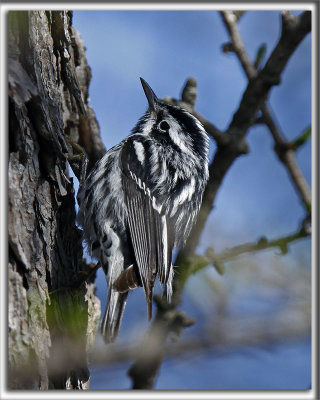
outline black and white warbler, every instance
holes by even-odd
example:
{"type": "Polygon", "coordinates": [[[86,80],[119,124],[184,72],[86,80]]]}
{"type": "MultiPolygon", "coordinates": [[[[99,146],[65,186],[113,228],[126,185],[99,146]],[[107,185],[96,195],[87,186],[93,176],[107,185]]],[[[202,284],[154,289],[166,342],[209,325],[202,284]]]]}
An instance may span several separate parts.
{"type": "Polygon", "coordinates": [[[107,152],[95,165],[88,176],[80,185],[78,196],[79,209],[78,221],[83,228],[85,238],[92,255],[98,259],[106,274],[108,285],[107,305],[101,326],[102,335],[106,343],[114,341],[119,330],[129,290],[143,285],[147,303],[149,320],[152,315],[152,294],[156,276],[165,285],[169,302],[172,292],[173,269],[172,262],[172,251],[175,246],[183,245],[189,234],[200,208],[203,193],[208,177],[208,137],[201,123],[188,112],[178,107],[166,104],[158,99],[148,84],[141,77],[141,82],[149,104],[148,110],[127,138],[107,152]]]}

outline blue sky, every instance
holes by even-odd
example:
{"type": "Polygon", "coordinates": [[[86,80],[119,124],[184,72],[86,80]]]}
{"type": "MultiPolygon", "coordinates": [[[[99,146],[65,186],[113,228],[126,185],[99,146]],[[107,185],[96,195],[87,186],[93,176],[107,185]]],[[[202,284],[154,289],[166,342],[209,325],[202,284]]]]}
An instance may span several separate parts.
{"type": "MultiPolygon", "coordinates": [[[[146,111],[147,103],[139,79],[140,75],[147,81],[159,97],[171,96],[178,98],[185,80],[193,75],[198,81],[197,111],[222,130],[226,128],[238,106],[247,81],[238,61],[234,55],[221,53],[221,45],[228,41],[228,35],[218,12],[214,11],[74,11],[73,23],[85,42],[87,57],[93,76],[89,91],[90,102],[96,114],[101,130],[101,136],[108,149],[128,135],[140,116],[146,111]]],[[[263,235],[273,238],[296,231],[305,213],[286,171],[275,155],[271,135],[263,125],[251,128],[247,138],[251,152],[237,160],[228,173],[217,196],[214,209],[208,221],[198,251],[212,245],[218,251],[248,241],[254,241],[263,235]]],[[[277,122],[288,139],[293,139],[309,125],[311,120],[311,36],[309,35],[302,43],[288,63],[279,86],[273,88],[269,100],[277,122]]],[[[245,14],[239,24],[241,34],[251,58],[255,57],[256,52],[263,42],[267,44],[267,58],[280,36],[280,11],[252,11],[245,14]]],[[[285,347],[281,350],[300,354],[301,362],[291,363],[292,386],[298,381],[293,377],[303,375],[308,382],[310,371],[301,367],[310,361],[310,353],[304,350],[309,346],[302,342],[291,352],[285,347]]],[[[299,164],[309,184],[311,184],[311,141],[296,153],[299,164]]],[[[306,240],[294,248],[287,257],[288,265],[300,255],[310,264],[310,241],[306,240]]],[[[251,361],[246,364],[247,358],[241,354],[236,360],[229,359],[230,365],[235,362],[243,365],[242,370],[253,368],[251,361]]],[[[98,284],[98,292],[103,303],[106,289],[103,276],[100,270],[98,284]]],[[[236,383],[231,377],[223,380],[226,387],[233,388],[236,383]]],[[[273,382],[270,374],[269,387],[278,388],[278,380],[273,382]]],[[[215,145],[212,140],[209,154],[214,155],[215,145]]],[[[143,297],[136,295],[138,305],[143,303],[143,297]]],[[[129,326],[131,322],[124,322],[124,333],[129,326]]],[[[206,387],[203,376],[200,381],[206,387]]],[[[120,385],[128,385],[124,379],[120,385]]],[[[166,374],[162,379],[165,385],[166,374]]],[[[228,280],[228,274],[223,278],[228,280]]]]}
{"type": "MultiPolygon", "coordinates": [[[[74,12],[74,25],[78,28],[87,48],[87,57],[93,73],[89,94],[101,128],[101,135],[108,149],[128,135],[138,119],[146,110],[146,101],[139,79],[140,75],[146,79],[159,97],[169,96],[179,97],[184,81],[192,75],[198,80],[198,92],[197,111],[221,129],[225,129],[238,105],[247,81],[235,56],[221,53],[221,45],[229,39],[218,12],[190,11],[121,11],[74,12]]],[[[217,198],[214,218],[244,219],[238,224],[245,239],[260,234],[276,234],[275,229],[280,233],[295,229],[297,219],[303,217],[304,212],[284,169],[273,152],[273,141],[265,127],[259,126],[250,130],[248,137],[251,155],[239,158],[226,179],[217,198]],[[250,217],[251,221],[250,232],[244,232],[241,226],[250,217]],[[274,214],[261,213],[261,209],[274,209],[274,214]],[[247,188],[254,188],[254,196],[247,188]],[[292,204],[288,211],[288,200],[292,204]],[[242,209],[241,218],[237,210],[242,209]],[[259,168],[251,167],[258,164],[259,168]]],[[[288,63],[281,85],[272,90],[270,98],[271,107],[276,111],[276,119],[287,137],[292,139],[310,124],[311,90],[310,73],[311,69],[310,46],[310,34],[288,63]]],[[[261,44],[267,43],[267,57],[276,43],[279,33],[280,12],[250,12],[240,20],[240,31],[252,58],[261,44]]],[[[311,142],[297,153],[298,160],[309,183],[311,182],[311,142]]],[[[211,142],[211,154],[215,145],[211,142]]]]}

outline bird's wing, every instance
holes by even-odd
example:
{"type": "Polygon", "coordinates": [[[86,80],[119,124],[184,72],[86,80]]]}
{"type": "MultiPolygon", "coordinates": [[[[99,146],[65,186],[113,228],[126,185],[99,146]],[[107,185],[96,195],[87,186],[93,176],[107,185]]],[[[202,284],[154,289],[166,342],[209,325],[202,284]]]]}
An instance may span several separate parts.
{"type": "Polygon", "coordinates": [[[146,174],[145,166],[140,161],[137,156],[136,150],[132,141],[128,141],[124,145],[121,152],[122,182],[124,194],[124,198],[127,209],[128,219],[128,224],[136,261],[142,283],[145,291],[148,307],[148,317],[151,318],[152,314],[152,297],[154,282],[157,274],[161,283],[167,283],[171,268],[171,258],[174,240],[172,236],[165,211],[152,193],[152,188],[147,187],[145,180],[146,174]]]}

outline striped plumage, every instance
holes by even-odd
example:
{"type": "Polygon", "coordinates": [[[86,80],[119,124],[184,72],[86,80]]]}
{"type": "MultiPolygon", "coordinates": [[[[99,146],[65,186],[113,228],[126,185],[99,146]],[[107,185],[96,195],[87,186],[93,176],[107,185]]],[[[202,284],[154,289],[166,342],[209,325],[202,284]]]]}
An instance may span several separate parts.
{"type": "Polygon", "coordinates": [[[114,341],[118,333],[127,297],[128,291],[138,286],[144,286],[148,307],[148,317],[151,318],[153,285],[156,277],[166,286],[167,295],[170,300],[172,289],[173,269],[171,261],[173,247],[183,244],[189,234],[200,207],[202,196],[208,177],[208,137],[200,122],[185,110],[160,102],[146,82],[140,79],[149,103],[149,108],[128,137],[107,152],[96,164],[86,179],[81,183],[78,195],[79,208],[78,221],[82,225],[87,243],[92,255],[99,260],[107,276],[108,288],[107,305],[101,327],[102,334],[106,343],[114,341]]]}

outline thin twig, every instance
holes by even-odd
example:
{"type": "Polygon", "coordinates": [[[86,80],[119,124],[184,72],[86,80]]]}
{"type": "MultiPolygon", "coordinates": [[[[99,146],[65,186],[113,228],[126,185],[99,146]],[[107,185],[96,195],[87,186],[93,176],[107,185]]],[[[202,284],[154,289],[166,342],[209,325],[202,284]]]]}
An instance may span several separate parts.
{"type": "Polygon", "coordinates": [[[257,72],[250,60],[249,54],[247,53],[246,48],[241,38],[240,33],[237,27],[237,19],[233,12],[227,11],[221,11],[221,15],[226,28],[228,30],[232,43],[232,48],[233,52],[237,55],[242,66],[248,78],[251,79],[256,76],[257,72]]]}
{"type": "Polygon", "coordinates": [[[262,117],[269,129],[274,139],[276,147],[275,146],[276,152],[280,160],[285,166],[297,191],[299,196],[306,208],[309,214],[311,211],[311,194],[310,189],[296,161],[295,153],[294,149],[290,148],[290,142],[288,142],[284,135],[276,125],[272,116],[270,110],[266,104],[264,104],[261,109],[262,113],[262,117]]]}
{"type": "Polygon", "coordinates": [[[197,95],[197,83],[195,78],[189,78],[186,82],[183,88],[180,101],[170,97],[166,97],[162,100],[169,104],[177,106],[186,110],[196,117],[203,125],[207,133],[216,141],[217,145],[222,145],[226,144],[226,137],[222,131],[221,131],[205,118],[194,109],[196,99],[197,95]]]}
{"type": "Polygon", "coordinates": [[[310,236],[311,232],[307,227],[303,226],[298,232],[271,240],[269,240],[265,237],[261,237],[257,242],[251,243],[251,242],[242,244],[223,251],[219,253],[215,253],[214,249],[210,247],[206,250],[205,255],[196,255],[190,259],[189,267],[188,271],[184,271],[179,275],[180,280],[185,281],[188,276],[211,264],[215,267],[220,274],[223,274],[225,269],[223,262],[228,261],[241,255],[248,253],[252,253],[273,248],[279,248],[281,256],[287,254],[288,250],[288,245],[293,242],[310,236]]]}
{"type": "MultiPolygon", "coordinates": [[[[311,28],[311,19],[309,13],[302,18],[294,17],[295,24],[291,23],[290,28],[283,27],[280,39],[265,66],[254,78],[250,80],[242,98],[240,105],[224,135],[229,138],[224,145],[218,145],[218,149],[209,168],[210,178],[204,194],[201,210],[197,223],[187,241],[185,248],[179,252],[175,263],[183,268],[194,254],[200,236],[210,212],[217,193],[228,170],[238,156],[248,151],[245,140],[248,130],[254,121],[258,112],[273,86],[279,83],[280,76],[287,62],[296,48],[311,28]]],[[[156,327],[160,330],[153,338],[158,338],[151,345],[152,352],[148,356],[142,350],[130,370],[130,375],[133,381],[133,387],[146,388],[153,387],[155,379],[163,359],[166,340],[172,330],[171,318],[172,314],[178,316],[177,311],[182,295],[182,288],[179,283],[179,279],[175,278],[172,303],[167,305],[164,301],[162,306],[158,306],[157,313],[149,332],[152,333],[156,327]]],[[[148,336],[140,348],[150,348],[148,336]]],[[[182,330],[184,325],[182,319],[180,326],[182,330]]]]}
{"type": "MultiPolygon", "coordinates": [[[[282,133],[272,117],[270,109],[266,103],[263,103],[261,107],[262,116],[260,121],[265,123],[269,129],[275,142],[277,150],[277,155],[287,169],[293,183],[304,205],[306,206],[308,213],[310,212],[311,202],[311,195],[309,187],[296,161],[294,151],[288,146],[288,142],[283,133],[282,133]]],[[[221,11],[221,15],[224,23],[230,35],[233,52],[236,54],[249,80],[254,79],[257,75],[257,71],[250,59],[243,42],[237,25],[237,21],[234,15],[231,11],[221,11]]],[[[288,12],[282,12],[282,20],[283,24],[282,35],[289,31],[299,28],[305,24],[309,14],[303,13],[298,17],[294,17],[288,12]]]]}

